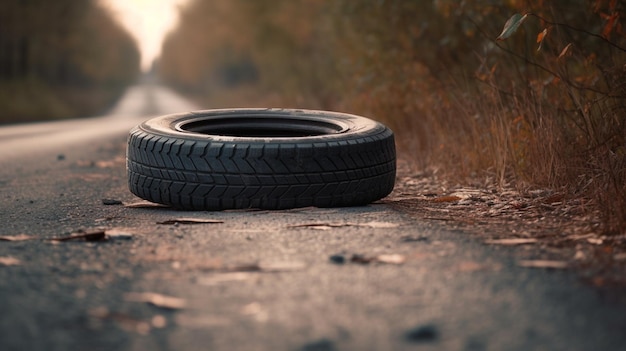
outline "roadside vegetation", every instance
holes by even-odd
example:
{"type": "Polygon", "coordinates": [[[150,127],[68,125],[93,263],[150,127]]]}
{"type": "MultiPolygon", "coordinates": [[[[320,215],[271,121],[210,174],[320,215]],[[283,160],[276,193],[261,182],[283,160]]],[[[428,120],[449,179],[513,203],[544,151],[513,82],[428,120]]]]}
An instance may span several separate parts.
{"type": "Polygon", "coordinates": [[[6,123],[87,116],[101,113],[119,97],[127,85],[135,80],[139,70],[139,52],[134,41],[95,0],[34,0],[24,1],[11,0],[0,2],[0,123],[6,123]]]}
{"type": "Polygon", "coordinates": [[[330,0],[281,0],[263,1],[228,0],[196,1],[181,12],[181,25],[166,40],[159,70],[165,81],[211,108],[256,106],[330,109],[365,115],[385,122],[397,133],[400,150],[420,168],[461,183],[478,183],[496,187],[513,186],[522,191],[547,188],[566,199],[578,199],[583,212],[596,214],[600,219],[600,231],[608,235],[626,231],[626,3],[614,0],[576,0],[555,2],[539,0],[482,1],[330,0]]]}

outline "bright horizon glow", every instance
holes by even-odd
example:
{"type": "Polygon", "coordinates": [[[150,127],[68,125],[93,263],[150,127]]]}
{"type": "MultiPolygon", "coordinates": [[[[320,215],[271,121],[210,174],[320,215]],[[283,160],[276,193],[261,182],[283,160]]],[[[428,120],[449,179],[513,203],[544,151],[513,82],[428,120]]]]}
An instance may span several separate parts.
{"type": "Polygon", "coordinates": [[[178,22],[179,7],[185,6],[190,0],[100,0],[104,7],[110,10],[112,14],[133,36],[136,40],[141,54],[141,69],[145,72],[149,71],[154,60],[160,56],[163,41],[168,32],[175,28],[178,22]]]}

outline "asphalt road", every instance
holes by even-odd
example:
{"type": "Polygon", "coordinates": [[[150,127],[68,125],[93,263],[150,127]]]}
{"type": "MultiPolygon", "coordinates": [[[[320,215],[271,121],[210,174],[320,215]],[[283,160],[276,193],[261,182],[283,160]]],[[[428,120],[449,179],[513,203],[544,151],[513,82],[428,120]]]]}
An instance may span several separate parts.
{"type": "Polygon", "coordinates": [[[623,302],[583,284],[573,271],[519,268],[511,249],[488,247],[465,233],[445,231],[435,223],[421,222],[383,203],[354,208],[271,211],[182,212],[164,208],[134,208],[111,203],[113,199],[128,204],[138,201],[126,188],[124,152],[127,130],[148,116],[196,109],[166,89],[145,84],[132,88],[110,115],[75,121],[0,127],[0,236],[28,235],[31,240],[0,242],[0,350],[470,350],[626,350],[626,310],[623,302]],[[108,241],[50,241],[80,230],[91,231],[106,230],[108,241]],[[222,223],[186,224],[157,224],[164,221],[183,218],[214,220],[222,223]]]}

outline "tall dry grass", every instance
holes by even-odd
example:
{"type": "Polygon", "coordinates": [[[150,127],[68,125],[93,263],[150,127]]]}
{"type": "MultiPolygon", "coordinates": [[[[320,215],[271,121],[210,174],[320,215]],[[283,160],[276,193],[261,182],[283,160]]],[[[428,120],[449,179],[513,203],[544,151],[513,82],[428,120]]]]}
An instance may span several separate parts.
{"type": "Polygon", "coordinates": [[[592,0],[574,0],[566,2],[547,2],[539,0],[515,0],[499,3],[478,0],[425,2],[397,0],[377,1],[351,1],[277,0],[251,3],[244,0],[223,0],[220,13],[238,17],[224,22],[224,15],[215,16],[215,8],[200,0],[184,13],[179,31],[171,35],[165,45],[162,67],[166,80],[199,97],[210,107],[255,105],[331,109],[360,114],[382,120],[396,132],[400,151],[422,168],[436,168],[440,174],[461,183],[474,182],[496,186],[516,186],[519,190],[549,189],[566,197],[578,199],[583,211],[600,215],[605,233],[623,233],[626,229],[626,50],[626,34],[620,23],[626,21],[626,5],[614,1],[592,0]],[[229,67],[231,62],[246,62],[254,66],[256,74],[237,85],[220,86],[212,72],[229,67]],[[531,13],[518,31],[502,42],[496,40],[507,19],[515,12],[531,13]],[[211,33],[210,21],[239,24],[211,33]]]}

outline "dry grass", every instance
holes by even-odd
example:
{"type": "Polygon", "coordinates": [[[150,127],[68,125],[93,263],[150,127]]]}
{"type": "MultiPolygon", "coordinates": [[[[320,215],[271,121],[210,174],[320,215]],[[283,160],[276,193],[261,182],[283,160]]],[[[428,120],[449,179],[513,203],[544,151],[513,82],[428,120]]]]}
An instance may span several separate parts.
{"type": "Polygon", "coordinates": [[[424,2],[393,0],[378,2],[283,0],[269,7],[260,3],[250,12],[249,2],[232,0],[224,3],[246,25],[220,36],[214,33],[210,40],[206,37],[210,30],[200,31],[208,16],[216,16],[200,2],[186,17],[177,36],[171,36],[164,48],[184,46],[186,50],[166,50],[162,66],[167,81],[206,94],[207,74],[223,67],[223,62],[206,67],[237,38],[242,50],[233,57],[251,60],[259,75],[241,86],[212,91],[205,105],[212,107],[239,106],[261,106],[330,109],[364,115],[384,122],[396,132],[400,152],[411,157],[418,169],[436,171],[441,178],[463,184],[481,184],[495,188],[512,187],[522,192],[546,189],[579,201],[589,213],[599,213],[603,225],[595,230],[604,234],[617,234],[626,232],[626,73],[623,65],[626,59],[626,37],[617,28],[612,36],[601,13],[621,14],[621,7],[605,8],[608,2],[579,0],[566,2],[510,1],[487,5],[478,1],[456,2],[424,2]],[[529,12],[533,13],[519,31],[504,42],[495,40],[509,15],[529,12]],[[192,56],[198,58],[197,66],[177,64],[192,56]],[[204,45],[188,47],[187,40],[200,34],[196,41],[204,45]],[[193,79],[181,81],[187,71],[193,79]],[[537,38],[545,30],[539,49],[537,38]]]}

